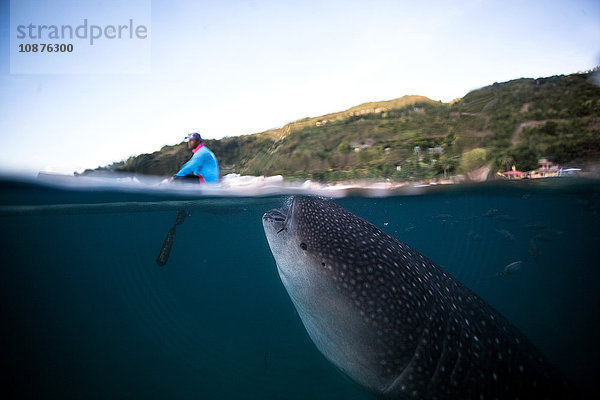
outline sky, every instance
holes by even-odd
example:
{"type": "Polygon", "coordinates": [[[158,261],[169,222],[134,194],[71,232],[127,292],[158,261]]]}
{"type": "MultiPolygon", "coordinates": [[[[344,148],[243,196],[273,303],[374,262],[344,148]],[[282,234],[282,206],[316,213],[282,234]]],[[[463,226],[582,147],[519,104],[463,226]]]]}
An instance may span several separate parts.
{"type": "Polygon", "coordinates": [[[0,0],[0,171],[26,173],[45,171],[68,173],[107,164],[181,142],[187,133],[199,131],[205,139],[254,133],[281,126],[293,120],[340,111],[365,102],[387,100],[407,95],[423,95],[446,103],[476,88],[521,77],[542,77],[588,70],[600,65],[600,1],[497,1],[477,0],[433,1],[326,1],[259,1],[107,0],[12,0],[0,0]],[[77,53],[69,54],[18,54],[15,23],[25,18],[37,25],[81,24],[84,18],[103,27],[132,19],[145,24],[149,30],[145,39],[100,40],[92,46],[80,39],[73,41],[77,53]]]}

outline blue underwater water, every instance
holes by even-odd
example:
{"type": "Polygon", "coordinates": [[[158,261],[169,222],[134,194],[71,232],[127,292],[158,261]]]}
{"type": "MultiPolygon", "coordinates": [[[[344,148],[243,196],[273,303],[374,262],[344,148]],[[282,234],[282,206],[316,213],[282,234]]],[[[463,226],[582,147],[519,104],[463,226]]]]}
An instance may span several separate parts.
{"type": "MultiPolygon", "coordinates": [[[[16,398],[281,399],[361,399],[374,397],[342,374],[321,355],[308,336],[281,282],[262,227],[262,214],[281,205],[289,196],[284,193],[263,197],[224,197],[137,190],[51,185],[5,177],[0,180],[1,275],[0,284],[2,391],[16,398]],[[177,228],[171,253],[166,266],[157,267],[156,259],[167,234],[181,208],[191,213],[177,228]]],[[[584,394],[593,393],[599,374],[600,341],[600,185],[597,181],[559,180],[429,188],[419,194],[371,198],[356,196],[332,200],[410,245],[446,269],[514,323],[584,394]]]]}

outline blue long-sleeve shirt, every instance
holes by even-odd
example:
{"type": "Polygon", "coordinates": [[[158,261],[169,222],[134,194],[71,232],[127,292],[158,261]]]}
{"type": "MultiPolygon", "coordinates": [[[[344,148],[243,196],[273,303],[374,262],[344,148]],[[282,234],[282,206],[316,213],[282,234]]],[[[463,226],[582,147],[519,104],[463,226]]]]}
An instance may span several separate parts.
{"type": "Polygon", "coordinates": [[[213,153],[202,143],[197,148],[193,150],[194,154],[190,160],[184,164],[176,175],[177,176],[181,177],[192,174],[202,177],[206,183],[219,183],[219,171],[217,159],[213,153]]]}

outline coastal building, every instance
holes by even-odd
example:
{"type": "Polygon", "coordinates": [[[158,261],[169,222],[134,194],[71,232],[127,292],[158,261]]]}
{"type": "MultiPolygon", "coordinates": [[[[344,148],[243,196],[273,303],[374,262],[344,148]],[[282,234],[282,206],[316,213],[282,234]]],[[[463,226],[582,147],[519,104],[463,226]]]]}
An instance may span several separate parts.
{"type": "Polygon", "coordinates": [[[428,154],[433,156],[436,155],[442,155],[444,151],[443,147],[439,146],[435,146],[437,147],[429,148],[428,149],[428,154]]]}
{"type": "Polygon", "coordinates": [[[539,168],[535,170],[529,172],[529,177],[534,178],[555,177],[559,175],[560,167],[556,164],[555,164],[547,158],[541,158],[538,162],[539,168]]]}
{"type": "Polygon", "coordinates": [[[516,170],[516,168],[513,164],[512,170],[504,172],[498,172],[497,175],[507,179],[522,179],[529,178],[533,179],[542,178],[564,176],[571,176],[576,175],[580,170],[575,168],[567,169],[560,168],[560,166],[554,163],[547,158],[541,158],[538,162],[539,168],[531,171],[524,172],[516,170]]]}
{"type": "Polygon", "coordinates": [[[521,171],[516,170],[516,166],[512,165],[512,170],[504,172],[501,175],[506,178],[511,180],[518,179],[522,179],[525,177],[525,173],[521,171]]]}
{"type": "Polygon", "coordinates": [[[415,146],[414,149],[414,153],[416,154],[417,158],[418,161],[422,161],[423,157],[423,155],[420,146],[415,146]]]}

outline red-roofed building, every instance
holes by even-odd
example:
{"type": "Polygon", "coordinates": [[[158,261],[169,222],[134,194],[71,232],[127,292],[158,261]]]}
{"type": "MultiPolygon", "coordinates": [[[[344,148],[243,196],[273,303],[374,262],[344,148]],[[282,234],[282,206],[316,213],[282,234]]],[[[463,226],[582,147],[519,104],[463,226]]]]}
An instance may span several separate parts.
{"type": "Polygon", "coordinates": [[[513,166],[513,170],[504,172],[501,174],[505,177],[509,179],[520,179],[524,178],[525,174],[524,172],[516,170],[513,166]]]}

